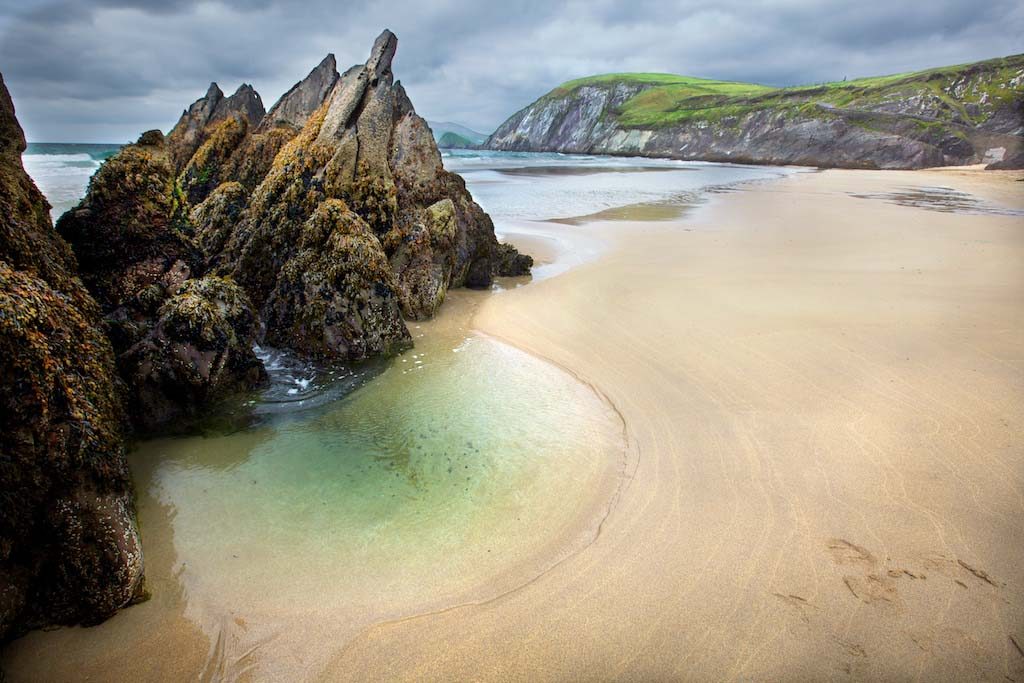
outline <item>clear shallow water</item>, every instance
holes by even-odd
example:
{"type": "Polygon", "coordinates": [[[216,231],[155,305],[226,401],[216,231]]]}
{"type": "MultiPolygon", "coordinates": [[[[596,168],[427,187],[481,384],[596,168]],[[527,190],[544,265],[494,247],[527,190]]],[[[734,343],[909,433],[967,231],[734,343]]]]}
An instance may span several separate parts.
{"type": "MultiPolygon", "coordinates": [[[[412,326],[417,348],[377,368],[373,379],[345,396],[292,411],[268,410],[256,426],[228,433],[148,441],[131,453],[130,461],[139,491],[139,516],[144,546],[152,556],[174,558],[168,566],[148,566],[150,583],[174,598],[158,621],[168,629],[182,614],[214,641],[206,662],[229,678],[254,666],[260,679],[297,679],[296,660],[307,672],[324,662],[355,633],[373,623],[493,598],[526,582],[592,541],[627,473],[623,425],[616,412],[587,386],[550,364],[470,330],[471,313],[490,293],[455,291],[436,320],[412,326]]],[[[292,368],[295,383],[313,387],[324,372],[292,368]]],[[[258,404],[279,402],[280,388],[273,396],[256,399],[258,404]]],[[[109,638],[124,637],[112,627],[109,638]]]]}

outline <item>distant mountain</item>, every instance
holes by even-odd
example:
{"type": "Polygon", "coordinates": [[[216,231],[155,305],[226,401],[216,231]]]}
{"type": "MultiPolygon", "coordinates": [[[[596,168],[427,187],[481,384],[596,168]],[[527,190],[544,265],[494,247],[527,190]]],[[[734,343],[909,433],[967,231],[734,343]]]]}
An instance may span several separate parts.
{"type": "Polygon", "coordinates": [[[436,141],[440,144],[443,136],[449,132],[467,140],[473,145],[479,145],[485,142],[488,138],[487,134],[480,133],[460,124],[451,122],[438,122],[428,121],[428,124],[432,131],[436,141]]]}
{"type": "Polygon", "coordinates": [[[470,140],[454,132],[446,131],[438,141],[439,148],[450,149],[476,149],[478,145],[470,140]]]}
{"type": "Polygon", "coordinates": [[[701,160],[861,168],[908,168],[981,163],[1020,168],[1024,160],[1024,54],[969,64],[888,76],[785,88],[664,74],[606,74],[564,83],[505,121],[487,141],[489,149],[633,155],[701,160]]]}

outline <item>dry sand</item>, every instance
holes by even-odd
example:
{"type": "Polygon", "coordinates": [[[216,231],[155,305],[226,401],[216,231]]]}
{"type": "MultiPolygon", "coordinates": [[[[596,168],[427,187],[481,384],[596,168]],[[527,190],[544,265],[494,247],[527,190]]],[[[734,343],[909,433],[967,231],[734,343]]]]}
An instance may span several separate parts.
{"type": "Polygon", "coordinates": [[[1024,186],[1013,173],[826,171],[800,175],[718,198],[679,223],[593,223],[593,236],[611,245],[596,262],[490,299],[475,319],[478,328],[564,366],[601,390],[624,415],[638,467],[595,543],[537,580],[495,601],[377,626],[350,643],[332,665],[327,677],[403,680],[1023,680],[1024,667],[1024,217],[945,213],[850,196],[918,186],[946,186],[1010,206],[1024,207],[1024,186]]]}

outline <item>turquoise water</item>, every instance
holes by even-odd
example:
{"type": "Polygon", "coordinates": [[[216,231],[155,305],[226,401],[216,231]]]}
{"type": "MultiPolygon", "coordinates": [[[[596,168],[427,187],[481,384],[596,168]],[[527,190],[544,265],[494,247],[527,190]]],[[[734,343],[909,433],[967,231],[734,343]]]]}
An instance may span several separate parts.
{"type": "Polygon", "coordinates": [[[471,331],[471,314],[491,293],[454,292],[437,320],[413,326],[417,347],[392,361],[361,387],[334,401],[266,413],[256,426],[229,433],[149,441],[132,453],[144,547],[172,545],[173,567],[151,570],[151,578],[178,583],[187,599],[186,615],[209,631],[222,630],[232,617],[242,618],[250,630],[265,626],[276,640],[287,639],[289,627],[314,615],[340,633],[360,624],[495,596],[524,582],[591,541],[625,472],[623,426],[616,412],[585,385],[551,364],[471,331]]]}

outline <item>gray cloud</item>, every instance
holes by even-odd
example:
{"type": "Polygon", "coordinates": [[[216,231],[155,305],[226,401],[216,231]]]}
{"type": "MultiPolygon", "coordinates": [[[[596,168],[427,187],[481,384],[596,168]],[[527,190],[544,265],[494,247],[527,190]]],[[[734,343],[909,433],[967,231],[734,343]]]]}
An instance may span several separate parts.
{"type": "Polygon", "coordinates": [[[185,106],[202,94],[213,79],[227,92],[248,81],[259,90],[268,106],[328,52],[335,52],[341,66],[363,61],[373,39],[384,26],[398,33],[400,44],[395,69],[421,114],[437,120],[455,120],[485,131],[565,79],[612,71],[659,71],[783,85],[904,71],[1021,52],[1024,32],[1024,5],[1017,0],[938,0],[839,2],[808,0],[745,1],[737,0],[631,0],[463,2],[312,0],[291,3],[280,0],[0,0],[0,65],[31,140],[127,140],[150,127],[169,128],[185,106]]]}

